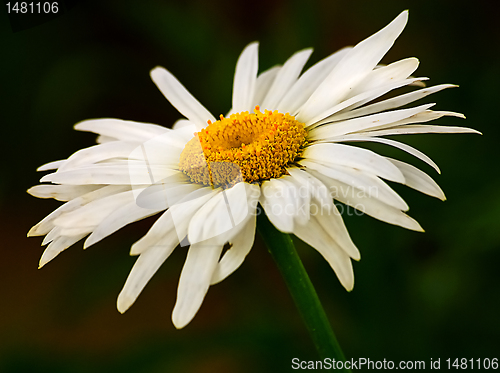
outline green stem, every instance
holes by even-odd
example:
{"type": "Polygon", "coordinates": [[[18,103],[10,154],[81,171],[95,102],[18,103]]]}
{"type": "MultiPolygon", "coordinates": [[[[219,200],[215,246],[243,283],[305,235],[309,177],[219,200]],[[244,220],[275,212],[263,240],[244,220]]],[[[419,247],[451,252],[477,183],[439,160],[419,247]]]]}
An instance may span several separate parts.
{"type": "MultiPolygon", "coordinates": [[[[262,213],[258,216],[257,225],[258,231],[264,240],[283,277],[301,316],[304,321],[319,354],[321,359],[329,358],[345,362],[345,358],[331,327],[327,317],[311,281],[300,259],[290,236],[277,230],[264,213],[262,213]]],[[[347,373],[350,370],[344,369],[347,373]]]]}

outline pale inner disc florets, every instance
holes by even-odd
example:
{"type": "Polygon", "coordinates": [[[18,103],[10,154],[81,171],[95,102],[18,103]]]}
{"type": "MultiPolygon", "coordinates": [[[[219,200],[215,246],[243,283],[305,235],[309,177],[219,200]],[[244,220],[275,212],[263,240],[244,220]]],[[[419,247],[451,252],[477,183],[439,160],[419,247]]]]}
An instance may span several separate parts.
{"type": "Polygon", "coordinates": [[[208,126],[200,131],[195,133],[193,138],[187,143],[181,154],[179,166],[180,170],[190,177],[192,182],[207,185],[229,187],[240,181],[245,181],[250,183],[279,177],[286,173],[286,166],[293,162],[300,154],[306,142],[306,130],[303,123],[298,122],[294,117],[288,114],[282,114],[277,111],[272,112],[267,110],[263,114],[257,105],[254,113],[244,112],[233,114],[227,119],[221,115],[219,120],[213,123],[208,120],[208,126]]]}

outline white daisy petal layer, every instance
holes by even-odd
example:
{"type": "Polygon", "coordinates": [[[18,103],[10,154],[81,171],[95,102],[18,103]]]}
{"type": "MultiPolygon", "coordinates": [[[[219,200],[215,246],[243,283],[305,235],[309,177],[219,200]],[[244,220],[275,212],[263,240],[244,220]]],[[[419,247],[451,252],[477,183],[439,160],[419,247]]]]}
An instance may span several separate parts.
{"type": "Polygon", "coordinates": [[[359,169],[392,181],[400,182],[404,182],[404,177],[400,170],[381,156],[369,150],[342,144],[320,143],[316,143],[306,148],[302,154],[302,158],[319,162],[325,164],[331,164],[345,166],[359,169]]]}
{"type": "Polygon", "coordinates": [[[405,201],[390,187],[375,175],[354,168],[331,164],[327,165],[307,160],[302,160],[301,165],[305,166],[309,169],[315,170],[331,178],[352,186],[366,193],[366,195],[372,198],[376,198],[387,204],[403,211],[407,211],[409,208],[405,201]]]}
{"type": "Polygon", "coordinates": [[[109,185],[85,194],[70,201],[64,204],[54,211],[29,230],[28,236],[35,236],[47,234],[49,232],[55,227],[54,221],[64,214],[75,210],[93,201],[120,193],[130,189],[130,186],[121,185],[119,186],[109,185]]]}
{"type": "Polygon", "coordinates": [[[309,58],[312,52],[312,49],[307,49],[296,53],[291,57],[288,60],[279,71],[261,104],[261,110],[269,110],[274,111],[278,104],[296,81],[305,64],[309,58]]]}
{"type": "Polygon", "coordinates": [[[325,230],[340,246],[350,257],[356,260],[360,260],[360,255],[359,251],[352,241],[341,216],[338,210],[334,204],[330,193],[325,185],[306,170],[302,170],[297,168],[290,168],[286,170],[300,183],[307,188],[310,193],[311,199],[310,214],[314,215],[317,221],[325,230]]]}
{"type": "Polygon", "coordinates": [[[132,255],[140,254],[154,245],[167,233],[171,231],[175,231],[177,236],[177,242],[182,241],[187,234],[188,227],[191,219],[196,212],[206,203],[220,192],[219,188],[214,190],[210,188],[200,188],[185,195],[182,199],[178,201],[158,219],[144,236],[132,246],[131,251],[132,255]]]}
{"type": "Polygon", "coordinates": [[[319,201],[321,205],[328,205],[332,203],[332,199],[325,185],[320,181],[304,170],[300,169],[296,167],[290,167],[286,170],[298,185],[299,183],[300,193],[301,194],[305,193],[303,189],[309,194],[310,198],[319,201]]]}
{"type": "Polygon", "coordinates": [[[349,92],[347,98],[353,97],[364,92],[375,89],[391,81],[397,81],[406,79],[418,68],[419,62],[417,58],[407,58],[373,70],[365,77],[362,82],[349,92]]]}
{"type": "Polygon", "coordinates": [[[335,114],[334,118],[331,119],[332,122],[335,121],[345,120],[353,118],[372,114],[381,112],[403,106],[410,103],[447,88],[457,87],[456,85],[448,84],[439,85],[418,90],[375,103],[358,109],[348,111],[341,113],[335,114]]]}
{"type": "Polygon", "coordinates": [[[288,112],[293,115],[296,115],[301,106],[304,104],[314,91],[335,66],[352,48],[344,48],[324,59],[320,61],[310,68],[303,74],[300,77],[275,108],[280,112],[284,113],[288,112]]]}
{"type": "Polygon", "coordinates": [[[337,64],[333,70],[313,93],[309,99],[300,110],[300,122],[308,122],[319,114],[341,102],[347,95],[354,88],[369,74],[391,47],[406,25],[408,17],[408,12],[404,11],[387,26],[375,34],[358,44],[337,64]]]}
{"type": "Polygon", "coordinates": [[[81,234],[74,236],[60,236],[55,239],[49,245],[44,251],[41,258],[39,262],[39,268],[41,268],[50,261],[63,251],[77,242],[84,237],[85,237],[86,233],[85,234],[81,234]]]}
{"type": "Polygon", "coordinates": [[[352,119],[341,122],[336,122],[332,124],[319,126],[312,129],[309,134],[309,138],[312,140],[327,140],[353,132],[363,131],[370,128],[394,123],[413,116],[426,110],[435,104],[427,104],[421,106],[408,109],[404,109],[392,111],[365,116],[352,119]]]}
{"type": "Polygon", "coordinates": [[[104,218],[100,223],[96,225],[91,234],[84,243],[84,248],[87,248],[125,226],[136,221],[142,220],[163,210],[163,208],[151,209],[146,209],[139,206],[133,201],[117,208],[104,218]]]}
{"type": "MultiPolygon", "coordinates": [[[[390,139],[358,135],[348,135],[340,137],[335,141],[346,141],[361,142],[365,141],[370,142],[377,142],[392,146],[400,149],[420,159],[435,169],[439,173],[441,173],[439,168],[436,163],[432,161],[429,157],[420,151],[406,144],[390,139]]],[[[404,183],[404,182],[396,180],[392,180],[397,182],[404,183]]]]}
{"type": "Polygon", "coordinates": [[[366,91],[355,96],[347,99],[319,114],[315,117],[305,123],[306,127],[310,126],[314,127],[325,123],[329,123],[336,120],[337,116],[343,113],[348,112],[373,100],[384,95],[392,90],[406,86],[418,81],[423,80],[427,78],[413,78],[392,82],[393,81],[372,90],[366,91]]]}
{"type": "Polygon", "coordinates": [[[189,223],[188,234],[189,243],[193,244],[211,239],[211,243],[216,243],[222,245],[231,239],[229,234],[234,235],[244,226],[240,225],[253,214],[252,207],[256,206],[260,195],[260,191],[258,186],[249,184],[244,182],[240,182],[234,186],[220,192],[207,202],[196,212],[189,223]]]}
{"type": "MultiPolygon", "coordinates": [[[[275,66],[260,74],[257,78],[256,83],[256,87],[252,105],[251,104],[251,108],[255,108],[255,106],[261,104],[274,81],[282,66],[275,66]]],[[[228,114],[228,116],[233,113],[232,109],[228,114]]]]}
{"type": "Polygon", "coordinates": [[[439,111],[425,110],[404,119],[399,120],[394,122],[376,126],[369,128],[365,131],[363,130],[354,132],[354,134],[358,134],[366,136],[371,133],[381,130],[390,129],[401,127],[401,128],[414,123],[423,123],[435,120],[445,116],[452,116],[461,118],[465,118],[462,114],[453,112],[439,111]]]}
{"type": "Polygon", "coordinates": [[[329,177],[315,170],[310,169],[307,171],[324,183],[332,194],[333,198],[373,217],[380,220],[394,225],[398,225],[411,230],[419,231],[423,231],[420,225],[413,219],[398,209],[384,203],[378,199],[369,197],[366,192],[355,188],[351,186],[329,177]]]}
{"type": "Polygon", "coordinates": [[[92,227],[96,226],[106,217],[122,206],[130,204],[135,204],[134,196],[132,191],[127,191],[115,194],[102,198],[98,200],[92,201],[85,205],[72,211],[68,212],[54,220],[54,224],[59,227],[65,228],[92,227]]]}
{"type": "Polygon", "coordinates": [[[102,161],[114,158],[128,159],[132,151],[137,147],[136,143],[117,141],[115,142],[110,142],[94,146],[80,150],[71,155],[64,164],[59,167],[58,172],[77,168],[83,165],[93,164],[102,161]]]}

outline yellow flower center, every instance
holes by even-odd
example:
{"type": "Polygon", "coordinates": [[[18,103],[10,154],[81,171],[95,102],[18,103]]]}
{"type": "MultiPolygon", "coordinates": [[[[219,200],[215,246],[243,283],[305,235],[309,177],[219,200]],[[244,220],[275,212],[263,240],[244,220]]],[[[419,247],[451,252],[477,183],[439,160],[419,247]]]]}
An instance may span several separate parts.
{"type": "Polygon", "coordinates": [[[222,114],[219,120],[213,123],[209,120],[207,127],[195,133],[193,138],[186,145],[181,154],[179,166],[180,170],[190,177],[192,182],[206,185],[230,187],[240,181],[256,182],[279,177],[286,173],[286,166],[293,162],[300,154],[306,142],[306,130],[303,123],[298,122],[293,116],[267,110],[263,114],[257,105],[253,114],[245,112],[233,114],[227,119],[222,114]]]}

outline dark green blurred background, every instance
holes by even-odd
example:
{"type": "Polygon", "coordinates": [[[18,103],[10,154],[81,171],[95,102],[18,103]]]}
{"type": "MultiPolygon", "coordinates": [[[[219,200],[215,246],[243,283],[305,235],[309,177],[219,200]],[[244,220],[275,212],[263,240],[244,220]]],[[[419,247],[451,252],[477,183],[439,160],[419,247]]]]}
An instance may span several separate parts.
{"type": "Polygon", "coordinates": [[[73,131],[73,123],[89,118],[112,117],[170,125],[180,117],[151,82],[148,72],[158,64],[167,68],[215,115],[227,112],[230,106],[232,80],[236,58],[247,43],[260,40],[260,70],[282,63],[296,50],[311,46],[316,49],[308,66],[340,48],[357,43],[386,25],[404,9],[410,9],[410,21],[405,31],[383,61],[387,63],[415,55],[422,63],[416,75],[432,77],[429,85],[452,82],[461,86],[429,97],[425,102],[438,102],[436,110],[462,111],[469,119],[446,118],[436,122],[447,125],[465,125],[483,131],[484,135],[418,135],[402,139],[431,156],[443,170],[439,176],[430,167],[399,151],[380,146],[376,151],[413,163],[434,177],[449,198],[445,203],[403,187],[394,186],[411,206],[410,215],[419,221],[427,233],[417,233],[383,223],[366,216],[345,216],[347,226],[363,257],[355,266],[356,287],[347,294],[328,265],[312,248],[296,244],[348,358],[415,360],[500,357],[499,287],[500,239],[500,177],[498,171],[500,129],[496,112],[498,105],[500,32],[496,2],[476,1],[461,6],[455,1],[262,1],[125,1],[81,2],[67,8],[65,14],[39,26],[13,33],[4,8],[0,13],[1,50],[0,75],[1,79],[2,173],[0,188],[2,247],[0,266],[0,372],[291,372],[291,358],[316,359],[316,354],[276,268],[259,240],[242,267],[225,281],[211,288],[199,313],[185,329],[177,331],[169,321],[186,249],[178,249],[152,280],[133,307],[123,316],[116,311],[115,300],[135,259],[128,256],[129,246],[149,229],[152,219],[130,226],[84,252],[80,242],[39,271],[36,266],[42,251],[40,238],[26,238],[27,230],[60,204],[56,201],[35,199],[24,192],[42,176],[34,169],[49,161],[65,158],[78,149],[94,144],[95,135],[73,131]]]}

